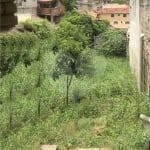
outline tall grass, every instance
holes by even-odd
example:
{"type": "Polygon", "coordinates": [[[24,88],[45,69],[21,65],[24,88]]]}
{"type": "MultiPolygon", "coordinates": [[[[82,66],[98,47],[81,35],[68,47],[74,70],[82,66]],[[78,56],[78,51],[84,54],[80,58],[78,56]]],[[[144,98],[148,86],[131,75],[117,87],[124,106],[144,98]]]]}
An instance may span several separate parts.
{"type": "Polygon", "coordinates": [[[55,56],[47,50],[40,61],[33,62],[30,66],[26,67],[21,63],[18,64],[11,74],[9,74],[0,79],[0,99],[1,103],[0,108],[0,149],[7,150],[20,150],[32,149],[34,150],[39,148],[41,144],[57,144],[60,148],[65,149],[76,147],[109,147],[116,150],[124,149],[125,150],[141,150],[146,137],[142,128],[142,123],[139,119],[139,114],[142,113],[149,114],[149,99],[143,94],[138,93],[135,80],[129,68],[127,60],[122,58],[105,58],[102,56],[94,56],[95,75],[91,77],[86,77],[78,79],[74,78],[71,88],[69,107],[64,104],[65,96],[65,78],[63,77],[56,81],[51,78],[51,76],[53,69],[55,56]],[[11,111],[14,113],[11,121],[11,130],[8,129],[10,115],[9,110],[10,80],[13,84],[12,95],[13,100],[11,107],[11,111]],[[39,71],[40,73],[40,86],[36,87],[39,81],[39,71]],[[40,101],[40,119],[39,116],[39,99],[40,101]]]}

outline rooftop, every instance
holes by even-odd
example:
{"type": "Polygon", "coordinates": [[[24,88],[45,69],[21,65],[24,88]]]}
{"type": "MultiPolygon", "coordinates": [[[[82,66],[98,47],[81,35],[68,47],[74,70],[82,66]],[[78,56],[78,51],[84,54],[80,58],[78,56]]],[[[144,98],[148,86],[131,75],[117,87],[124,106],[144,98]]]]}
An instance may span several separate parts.
{"type": "Polygon", "coordinates": [[[114,13],[129,13],[129,6],[124,4],[123,5],[119,4],[107,4],[105,5],[104,5],[102,9],[100,11],[101,14],[114,13]]]}

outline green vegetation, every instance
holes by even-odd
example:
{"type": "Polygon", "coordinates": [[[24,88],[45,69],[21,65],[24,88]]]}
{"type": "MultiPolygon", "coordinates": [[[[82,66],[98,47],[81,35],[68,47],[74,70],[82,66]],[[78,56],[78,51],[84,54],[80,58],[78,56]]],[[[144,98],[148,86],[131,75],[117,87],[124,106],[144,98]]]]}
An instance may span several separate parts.
{"type": "Polygon", "coordinates": [[[100,44],[97,45],[96,48],[100,54],[102,54],[106,56],[126,56],[126,47],[127,43],[126,34],[122,31],[109,29],[105,32],[104,32],[99,36],[100,40],[100,44]]]}
{"type": "Polygon", "coordinates": [[[115,3],[124,4],[129,3],[129,0],[113,0],[110,2],[115,3]]]}
{"type": "Polygon", "coordinates": [[[52,63],[48,64],[48,60],[54,61],[53,59],[54,55],[47,53],[43,56],[46,64],[43,64],[48,70],[44,67],[44,71],[46,75],[41,77],[41,88],[36,87],[38,79],[38,69],[39,65],[37,62],[32,64],[30,67],[26,68],[21,63],[16,67],[12,74],[6,75],[1,82],[1,96],[2,104],[0,108],[1,114],[1,135],[0,146],[2,150],[30,149],[34,149],[42,143],[57,144],[62,148],[83,147],[101,147],[106,146],[119,150],[120,148],[124,149],[141,150],[146,137],[143,132],[142,128],[142,124],[139,118],[139,114],[142,113],[149,114],[149,100],[143,95],[138,93],[137,89],[135,87],[136,85],[130,71],[127,61],[121,58],[111,58],[95,57],[96,74],[92,78],[86,77],[79,79],[75,78],[72,82],[69,107],[62,102],[65,100],[64,94],[66,91],[64,88],[65,85],[63,76],[58,81],[53,81],[49,76],[52,63]],[[10,79],[13,83],[12,102],[12,127],[11,131],[8,130],[9,112],[8,102],[10,79]],[[38,102],[41,99],[40,121],[38,118],[38,102]]]}
{"type": "MultiPolygon", "coordinates": [[[[109,147],[116,150],[141,150],[147,137],[142,128],[142,123],[139,119],[139,114],[143,113],[149,115],[150,105],[149,98],[143,94],[138,92],[135,80],[132,75],[126,58],[110,57],[105,58],[104,56],[98,54],[91,45],[90,38],[90,33],[88,37],[88,32],[94,34],[94,29],[97,30],[99,25],[106,25],[106,30],[98,30],[104,40],[104,32],[109,32],[107,24],[100,22],[96,22],[95,26],[96,28],[82,24],[74,23],[72,22],[73,16],[71,20],[72,21],[64,20],[57,26],[53,36],[41,36],[48,30],[41,27],[36,30],[31,30],[35,35],[39,42],[35,47],[31,48],[31,50],[35,48],[38,53],[33,53],[32,56],[38,59],[31,61],[29,65],[25,66],[23,61],[18,62],[9,73],[0,78],[0,149],[5,150],[26,150],[30,149],[34,150],[39,149],[41,144],[57,144],[60,148],[65,150],[77,147],[109,147]],[[66,105],[66,79],[66,75],[74,75],[71,86],[69,84],[69,98],[68,105],[66,105]],[[90,70],[90,74],[92,69],[87,69],[91,64],[87,65],[92,56],[93,57],[92,62],[93,74],[86,76],[83,74],[90,70]],[[72,67],[77,59],[79,63],[76,68],[72,67]],[[89,29],[84,35],[85,28],[89,29]],[[71,57],[66,52],[72,53],[71,57]],[[59,74],[54,74],[54,71],[59,74]]],[[[114,31],[118,38],[120,38],[120,33],[114,31]]],[[[42,23],[38,22],[37,25],[33,25],[32,29],[42,23]]],[[[92,20],[92,25],[94,24],[92,20]]]]}
{"type": "Polygon", "coordinates": [[[25,22],[21,22],[20,25],[23,25],[24,29],[30,32],[36,33],[35,34],[38,38],[42,40],[42,39],[46,40],[45,39],[51,38],[51,33],[50,24],[46,21],[38,21],[40,22],[36,21],[26,20],[25,22]]]}
{"type": "Polygon", "coordinates": [[[108,30],[109,24],[107,21],[99,21],[93,20],[88,16],[84,14],[80,14],[76,12],[72,11],[74,12],[68,12],[64,17],[61,22],[69,22],[74,25],[75,25],[82,30],[82,31],[89,39],[89,43],[92,44],[93,44],[94,39],[94,35],[95,36],[99,35],[107,30],[108,30]]]}
{"type": "Polygon", "coordinates": [[[24,30],[29,32],[24,33],[10,34],[1,34],[0,37],[0,47],[1,47],[0,51],[1,57],[0,64],[0,70],[1,76],[11,72],[14,67],[15,67],[17,63],[22,62],[24,62],[24,64],[26,67],[31,64],[32,61],[35,61],[39,59],[41,53],[43,53],[42,46],[43,48],[51,37],[51,31],[49,26],[47,22],[46,21],[34,22],[27,20],[26,22],[22,22],[21,25],[23,25],[24,30]],[[43,40],[44,38],[44,42],[43,40]]]}
{"type": "Polygon", "coordinates": [[[0,48],[1,59],[0,68],[1,76],[5,75],[7,73],[11,72],[11,70],[15,67],[18,62],[23,61],[26,66],[31,63],[31,61],[35,60],[36,58],[37,53],[38,55],[38,50],[37,46],[38,40],[36,36],[34,34],[30,33],[31,34],[28,33],[24,34],[17,34],[13,35],[13,34],[4,35],[0,35],[0,44],[1,50],[0,48]]]}
{"type": "Polygon", "coordinates": [[[76,0],[61,0],[61,3],[65,6],[67,11],[70,11],[74,10],[75,6],[76,8],[76,0]]]}
{"type": "Polygon", "coordinates": [[[90,55],[90,51],[88,47],[88,39],[82,30],[82,29],[78,28],[78,26],[66,21],[64,21],[58,25],[55,34],[55,45],[57,45],[59,51],[55,51],[58,52],[59,52],[57,57],[56,60],[56,64],[55,69],[53,74],[53,78],[56,79],[60,77],[58,76],[65,75],[66,75],[66,100],[67,105],[69,102],[69,90],[74,76],[78,77],[82,75],[86,75],[89,71],[90,72],[91,67],[90,62],[91,62],[90,55]]]}

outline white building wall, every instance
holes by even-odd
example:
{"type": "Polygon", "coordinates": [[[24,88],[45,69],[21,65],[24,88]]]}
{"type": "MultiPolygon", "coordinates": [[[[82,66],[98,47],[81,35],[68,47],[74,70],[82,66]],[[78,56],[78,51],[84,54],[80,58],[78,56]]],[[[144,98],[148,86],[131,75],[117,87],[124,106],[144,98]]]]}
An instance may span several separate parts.
{"type": "Polygon", "coordinates": [[[18,14],[34,14],[35,16],[36,12],[37,4],[37,0],[24,0],[26,1],[22,0],[16,0],[18,12],[18,14]]]}
{"type": "Polygon", "coordinates": [[[130,65],[134,74],[136,75],[138,87],[140,90],[141,78],[141,44],[140,31],[139,14],[139,1],[141,0],[130,0],[131,13],[130,18],[131,16],[130,21],[130,26],[129,31],[130,35],[129,44],[129,57],[130,65]]]}

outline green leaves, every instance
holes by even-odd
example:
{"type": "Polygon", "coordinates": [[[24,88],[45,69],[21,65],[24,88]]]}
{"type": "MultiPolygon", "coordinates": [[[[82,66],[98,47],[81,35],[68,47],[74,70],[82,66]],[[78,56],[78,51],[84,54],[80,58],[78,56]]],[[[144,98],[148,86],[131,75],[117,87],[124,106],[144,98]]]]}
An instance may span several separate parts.
{"type": "Polygon", "coordinates": [[[74,0],[61,0],[61,2],[64,6],[65,5],[67,11],[71,11],[75,9],[74,8],[76,7],[76,1],[74,0]]]}
{"type": "Polygon", "coordinates": [[[25,62],[26,65],[27,61],[26,63],[27,59],[29,62],[28,61],[29,65],[32,58],[30,58],[30,52],[31,54],[34,46],[34,49],[37,45],[38,41],[38,39],[34,34],[30,33],[25,33],[23,34],[10,34],[0,35],[0,39],[1,47],[0,51],[1,55],[1,59],[0,71],[2,76],[11,71],[16,65],[19,61],[25,62]]]}
{"type": "Polygon", "coordinates": [[[29,28],[32,29],[29,34],[29,31],[25,33],[8,34],[4,34],[0,35],[0,55],[1,53],[0,71],[2,76],[6,74],[7,73],[11,72],[18,62],[24,62],[25,66],[31,65],[31,62],[35,60],[39,60],[40,58],[40,53],[42,53],[46,48],[47,50],[51,49],[51,44],[49,44],[50,39],[51,35],[51,31],[50,26],[47,21],[32,21],[28,20],[26,21],[21,23],[24,27],[25,30],[29,28]]]}
{"type": "Polygon", "coordinates": [[[81,60],[79,64],[79,59],[82,57],[83,51],[87,50],[89,50],[85,48],[88,46],[88,37],[83,33],[82,28],[78,28],[78,26],[71,23],[67,21],[62,21],[58,26],[55,33],[55,45],[57,45],[58,52],[56,60],[56,64],[55,73],[53,73],[57,76],[62,74],[71,75],[75,75],[77,74],[77,70],[80,68],[81,62],[81,60]],[[57,72],[59,73],[56,73],[57,72]]]}
{"type": "Polygon", "coordinates": [[[64,18],[61,23],[57,26],[53,43],[53,50],[55,53],[57,52],[56,64],[54,69],[53,78],[54,80],[58,79],[60,75],[66,75],[66,101],[68,105],[69,89],[70,87],[72,82],[73,76],[74,76],[78,77],[82,75],[83,76],[90,72],[91,71],[89,65],[92,62],[90,61],[91,57],[89,57],[87,52],[89,52],[90,51],[89,46],[90,42],[89,41],[90,36],[88,35],[91,31],[84,32],[86,28],[86,25],[82,23],[87,22],[86,19],[91,22],[91,18],[90,20],[87,16],[82,17],[84,18],[81,22],[82,14],[81,16],[75,13],[76,14],[74,14],[76,18],[75,20],[69,15],[67,19],[64,18]],[[78,22],[73,22],[76,20],[78,22]]]}
{"type": "Polygon", "coordinates": [[[28,31],[28,28],[32,30],[29,32],[34,32],[35,34],[35,36],[36,34],[38,38],[43,40],[44,39],[50,38],[51,37],[51,33],[50,24],[49,25],[48,21],[43,20],[45,21],[34,21],[28,20],[24,22],[21,22],[21,25],[23,25],[24,29],[28,31]]]}
{"type": "Polygon", "coordinates": [[[115,3],[124,4],[130,1],[128,0],[112,0],[112,3],[115,3]]]}
{"type": "Polygon", "coordinates": [[[93,20],[93,30],[94,34],[93,32],[94,36],[97,36],[101,34],[109,29],[109,22],[108,21],[104,21],[100,20],[102,21],[98,20],[93,20]]]}
{"type": "Polygon", "coordinates": [[[100,54],[102,54],[106,56],[126,56],[126,47],[127,41],[125,33],[123,31],[108,29],[110,30],[108,30],[102,34],[101,34],[99,38],[100,38],[100,42],[96,47],[96,48],[100,54]]]}

